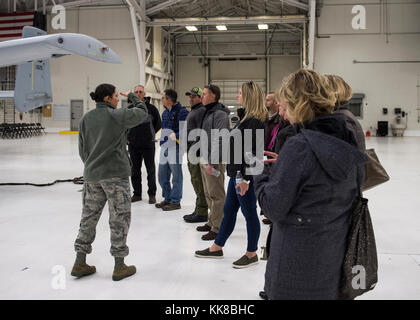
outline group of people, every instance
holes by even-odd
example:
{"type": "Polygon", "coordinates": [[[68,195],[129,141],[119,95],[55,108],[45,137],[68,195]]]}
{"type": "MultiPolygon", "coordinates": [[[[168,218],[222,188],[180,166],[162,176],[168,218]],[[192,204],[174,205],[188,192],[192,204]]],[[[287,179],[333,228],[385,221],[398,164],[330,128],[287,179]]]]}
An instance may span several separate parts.
{"type": "Polygon", "coordinates": [[[121,92],[131,103],[130,107],[117,109],[118,93],[113,85],[101,84],[91,96],[97,102],[97,108],[85,114],[80,124],[79,139],[79,152],[84,165],[83,210],[79,233],[75,243],[76,259],[72,272],[73,276],[80,277],[92,274],[97,270],[86,263],[86,254],[91,253],[96,225],[107,200],[110,207],[111,253],[115,258],[113,280],[118,281],[136,273],[135,266],[125,266],[124,259],[128,254],[126,240],[131,218],[131,202],[142,201],[141,166],[143,158],[147,169],[149,203],[165,211],[180,210],[183,190],[182,157],[186,152],[191,180],[196,196],[194,212],[182,218],[188,223],[205,223],[197,227],[197,231],[205,233],[201,240],[214,241],[207,249],[195,251],[196,258],[223,258],[223,248],[234,229],[239,208],[246,219],[247,243],[245,254],[233,263],[233,268],[246,268],[258,263],[257,249],[261,230],[257,205],[258,201],[265,223],[270,225],[267,247],[268,260],[265,276],[265,288],[259,295],[265,299],[337,299],[353,202],[359,193],[360,183],[364,179],[365,145],[363,130],[347,106],[353,91],[341,77],[320,74],[312,70],[302,69],[286,77],[279,89],[265,96],[260,86],[252,81],[242,84],[237,96],[239,122],[230,129],[229,109],[219,102],[221,97],[220,88],[210,84],[203,89],[196,87],[187,92],[191,108],[190,112],[177,101],[177,93],[170,88],[162,93],[162,100],[165,110],[160,118],[159,113],[146,97],[143,86],[137,86],[133,92],[121,92]],[[161,129],[158,180],[162,190],[163,201],[156,203],[155,149],[155,134],[161,129]],[[225,173],[230,181],[225,192],[225,173]],[[131,196],[129,181],[130,175],[134,191],[131,196]]]}

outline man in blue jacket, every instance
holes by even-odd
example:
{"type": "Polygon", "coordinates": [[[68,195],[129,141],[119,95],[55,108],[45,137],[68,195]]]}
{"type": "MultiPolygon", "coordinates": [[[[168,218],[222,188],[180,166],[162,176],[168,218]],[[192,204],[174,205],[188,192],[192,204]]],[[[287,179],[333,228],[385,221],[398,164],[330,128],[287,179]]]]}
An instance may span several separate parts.
{"type": "Polygon", "coordinates": [[[188,110],[181,105],[177,100],[177,92],[171,89],[166,89],[162,95],[162,100],[165,110],[162,115],[162,132],[160,144],[161,148],[158,173],[158,178],[162,191],[163,201],[154,205],[159,208],[165,211],[169,211],[181,209],[180,203],[182,196],[183,179],[182,168],[182,155],[184,151],[179,144],[180,134],[180,122],[185,122],[188,115],[188,110]],[[172,174],[172,187],[170,180],[172,174]]]}

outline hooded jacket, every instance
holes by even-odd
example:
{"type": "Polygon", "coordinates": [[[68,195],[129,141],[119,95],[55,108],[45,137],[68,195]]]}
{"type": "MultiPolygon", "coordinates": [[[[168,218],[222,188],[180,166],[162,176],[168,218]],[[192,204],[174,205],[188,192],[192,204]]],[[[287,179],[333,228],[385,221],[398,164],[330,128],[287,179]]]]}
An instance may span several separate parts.
{"type": "MultiPolygon", "coordinates": [[[[229,118],[230,111],[223,105],[217,102],[215,102],[205,106],[205,112],[201,123],[201,127],[204,131],[207,136],[207,140],[201,137],[200,140],[201,142],[208,141],[208,154],[206,158],[202,151],[202,155],[205,161],[211,164],[216,164],[220,163],[227,158],[227,154],[224,155],[222,146],[223,140],[215,135],[212,135],[212,130],[221,130],[226,129],[227,133],[230,127],[229,118]]],[[[201,151],[206,146],[202,143],[201,151]]],[[[226,139],[230,135],[225,135],[226,139]]]]}
{"type": "Polygon", "coordinates": [[[348,103],[344,103],[336,106],[336,113],[343,114],[345,117],[347,128],[353,133],[360,151],[365,152],[366,148],[365,137],[364,132],[360,123],[354,115],[349,109],[349,105],[348,103]]]}
{"type": "Polygon", "coordinates": [[[297,126],[297,135],[289,138],[281,150],[277,161],[268,173],[254,177],[257,198],[265,216],[273,222],[273,231],[270,246],[270,252],[265,277],[265,291],[270,299],[337,299],[353,204],[358,194],[358,181],[363,181],[364,173],[363,165],[367,161],[367,157],[357,149],[353,134],[347,129],[345,121],[340,115],[328,115],[319,117],[303,126],[297,126]]]}

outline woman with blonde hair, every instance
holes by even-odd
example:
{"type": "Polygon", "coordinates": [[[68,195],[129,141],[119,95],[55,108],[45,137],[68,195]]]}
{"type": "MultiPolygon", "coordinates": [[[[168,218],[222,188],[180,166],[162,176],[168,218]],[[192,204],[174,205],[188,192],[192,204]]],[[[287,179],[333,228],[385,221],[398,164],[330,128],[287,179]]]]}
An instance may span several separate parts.
{"type": "Polygon", "coordinates": [[[257,198],[262,209],[266,215],[273,223],[270,253],[268,259],[265,277],[265,293],[268,299],[338,299],[341,274],[353,203],[358,194],[358,182],[363,180],[364,171],[363,165],[366,161],[366,156],[358,150],[353,134],[347,128],[343,115],[333,113],[336,99],[334,93],[327,84],[326,78],[311,70],[299,70],[288,77],[278,92],[279,101],[286,106],[287,116],[296,129],[296,135],[287,139],[270,171],[254,177],[257,198]]]}
{"type": "Polygon", "coordinates": [[[366,145],[364,132],[360,123],[354,115],[349,108],[349,101],[352,97],[353,93],[352,89],[345,80],[340,77],[335,75],[326,75],[327,81],[328,86],[335,92],[336,102],[334,110],[337,113],[343,114],[346,118],[347,128],[352,131],[356,139],[359,149],[364,153],[366,149],[366,145]]]}
{"type": "Polygon", "coordinates": [[[237,124],[230,134],[230,152],[227,167],[227,174],[230,178],[224,208],[224,215],[220,230],[215,241],[211,247],[200,251],[196,251],[195,256],[203,258],[223,258],[223,248],[227,240],[232,233],[236,223],[237,213],[240,207],[246,220],[248,243],[246,253],[238,260],[233,263],[233,268],[245,268],[257,264],[258,262],[257,250],[260,233],[260,224],[256,207],[256,200],[253,180],[254,168],[250,168],[250,158],[259,158],[263,161],[264,137],[264,122],[267,117],[267,111],[264,104],[264,94],[260,86],[251,81],[242,85],[237,97],[238,104],[243,106],[245,110],[243,118],[237,124]],[[243,179],[237,179],[240,175],[243,179]],[[252,136],[252,140],[248,139],[252,136]]]}

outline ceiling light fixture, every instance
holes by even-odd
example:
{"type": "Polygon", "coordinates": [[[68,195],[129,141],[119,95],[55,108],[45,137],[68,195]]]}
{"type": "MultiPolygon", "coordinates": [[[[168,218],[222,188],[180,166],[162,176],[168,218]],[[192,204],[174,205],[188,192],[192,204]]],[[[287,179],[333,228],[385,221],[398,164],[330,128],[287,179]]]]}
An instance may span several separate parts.
{"type": "Polygon", "coordinates": [[[217,30],[222,31],[226,31],[227,29],[226,25],[218,25],[216,26],[217,30]]]}
{"type": "Polygon", "coordinates": [[[192,32],[197,31],[198,31],[197,27],[195,26],[186,26],[186,28],[187,30],[192,32]]]}
{"type": "Polygon", "coordinates": [[[266,24],[258,24],[259,31],[260,30],[267,30],[268,29],[268,25],[266,24]]]}

